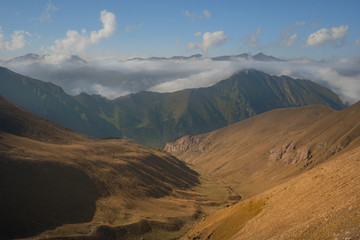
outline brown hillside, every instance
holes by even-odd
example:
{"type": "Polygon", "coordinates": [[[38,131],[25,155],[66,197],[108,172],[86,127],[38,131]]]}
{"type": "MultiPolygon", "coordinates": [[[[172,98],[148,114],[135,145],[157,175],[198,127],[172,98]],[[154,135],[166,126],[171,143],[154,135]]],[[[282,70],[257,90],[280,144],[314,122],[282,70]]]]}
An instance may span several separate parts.
{"type": "Polygon", "coordinates": [[[229,183],[232,188],[245,198],[251,197],[284,181],[324,161],[333,155],[341,151],[360,135],[360,102],[340,112],[321,106],[312,106],[297,108],[280,109],[268,112],[210,133],[193,137],[189,136],[183,138],[174,143],[167,144],[165,149],[190,164],[194,165],[195,169],[200,169],[229,183]]]}
{"type": "Polygon", "coordinates": [[[349,145],[349,149],[331,158],[326,162],[298,176],[263,193],[235,205],[212,214],[195,226],[183,239],[300,239],[360,239],[360,174],[360,142],[359,138],[349,145]]]}
{"type": "Polygon", "coordinates": [[[120,139],[104,140],[97,140],[84,137],[55,124],[35,116],[16,106],[4,99],[0,98],[0,213],[0,238],[13,238],[38,236],[34,238],[53,237],[91,239],[110,239],[113,235],[115,238],[149,236],[157,235],[164,239],[177,236],[187,227],[187,222],[195,220],[201,212],[201,193],[195,193],[192,189],[199,184],[198,174],[183,163],[170,155],[120,139]]]}

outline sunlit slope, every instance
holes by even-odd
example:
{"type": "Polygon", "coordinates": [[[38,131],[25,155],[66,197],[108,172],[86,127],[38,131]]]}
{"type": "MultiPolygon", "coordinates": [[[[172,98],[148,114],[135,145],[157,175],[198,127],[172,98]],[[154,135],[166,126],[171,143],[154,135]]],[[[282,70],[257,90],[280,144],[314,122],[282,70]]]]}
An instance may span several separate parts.
{"type": "Polygon", "coordinates": [[[200,222],[188,233],[184,239],[308,239],[358,239],[360,235],[360,174],[360,141],[358,137],[343,151],[333,156],[326,162],[296,177],[261,194],[239,203],[234,206],[219,211],[200,222]]]}
{"type": "Polygon", "coordinates": [[[342,111],[335,111],[329,108],[321,106],[310,106],[298,108],[291,108],[274,110],[210,133],[193,137],[189,136],[180,139],[174,143],[169,144],[164,148],[181,159],[210,174],[226,181],[244,197],[248,197],[261,192],[312,167],[344,149],[355,139],[360,135],[360,104],[358,103],[342,111]]]}

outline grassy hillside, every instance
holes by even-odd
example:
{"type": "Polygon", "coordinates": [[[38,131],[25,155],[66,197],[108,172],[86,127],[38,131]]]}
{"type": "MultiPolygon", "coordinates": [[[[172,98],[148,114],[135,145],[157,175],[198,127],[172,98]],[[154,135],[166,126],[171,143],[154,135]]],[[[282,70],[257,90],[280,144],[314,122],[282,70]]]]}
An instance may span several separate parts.
{"type": "Polygon", "coordinates": [[[336,155],[324,163],[294,178],[263,193],[230,207],[217,212],[197,224],[183,239],[310,239],[357,239],[360,235],[359,225],[360,221],[360,188],[358,183],[360,178],[358,173],[360,169],[360,141],[358,139],[349,145],[349,150],[336,155]]]}
{"type": "Polygon", "coordinates": [[[357,183],[359,167],[360,147],[360,102],[340,111],[321,106],[312,106],[274,110],[204,135],[184,137],[166,146],[166,150],[192,165],[194,169],[208,174],[212,177],[221,179],[238,194],[242,196],[243,201],[214,213],[199,221],[183,239],[326,239],[334,237],[342,239],[359,237],[360,210],[359,208],[360,190],[357,183]]]}

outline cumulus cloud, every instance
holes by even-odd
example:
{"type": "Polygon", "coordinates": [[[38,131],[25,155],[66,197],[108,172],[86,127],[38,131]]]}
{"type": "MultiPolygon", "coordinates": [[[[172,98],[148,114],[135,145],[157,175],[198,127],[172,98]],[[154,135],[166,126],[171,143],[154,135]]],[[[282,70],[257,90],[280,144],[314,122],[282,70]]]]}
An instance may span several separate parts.
{"type": "Polygon", "coordinates": [[[342,25],[342,26],[330,28],[331,29],[323,28],[309,35],[306,42],[306,46],[315,46],[322,45],[340,40],[342,40],[346,38],[348,34],[348,26],[346,25],[342,25]]]}
{"type": "Polygon", "coordinates": [[[194,36],[199,37],[202,35],[202,32],[196,32],[195,31],[194,36]]]}
{"type": "Polygon", "coordinates": [[[360,45],[360,38],[358,39],[356,39],[355,42],[357,45],[360,45]]]}
{"type": "Polygon", "coordinates": [[[188,10],[183,10],[183,12],[184,16],[185,16],[192,21],[194,21],[204,19],[210,19],[212,15],[211,14],[207,9],[204,9],[201,14],[199,14],[193,13],[188,10]]]}
{"type": "Polygon", "coordinates": [[[18,30],[14,31],[11,37],[11,41],[5,41],[5,37],[2,32],[2,28],[0,26],[0,50],[3,49],[10,51],[12,51],[24,48],[24,47],[26,44],[25,35],[31,36],[31,34],[22,30],[18,30]]]}
{"type": "Polygon", "coordinates": [[[44,22],[49,21],[51,20],[51,16],[52,12],[56,11],[57,10],[59,9],[50,1],[48,1],[44,10],[41,15],[38,19],[40,22],[44,22]]]}
{"type": "Polygon", "coordinates": [[[100,14],[100,19],[103,24],[103,28],[98,31],[91,31],[89,36],[84,28],[80,33],[75,30],[70,30],[66,32],[66,38],[56,40],[54,45],[50,47],[55,55],[62,55],[67,54],[80,53],[90,46],[99,43],[102,39],[110,37],[116,29],[117,25],[116,18],[114,14],[103,9],[100,14]]]}
{"type": "Polygon", "coordinates": [[[202,50],[204,55],[207,55],[208,50],[210,47],[219,46],[223,44],[226,40],[227,36],[225,35],[223,31],[216,31],[212,33],[211,32],[207,32],[202,35],[202,41],[197,43],[190,42],[187,44],[187,48],[189,49],[193,49],[198,48],[202,50]]]}

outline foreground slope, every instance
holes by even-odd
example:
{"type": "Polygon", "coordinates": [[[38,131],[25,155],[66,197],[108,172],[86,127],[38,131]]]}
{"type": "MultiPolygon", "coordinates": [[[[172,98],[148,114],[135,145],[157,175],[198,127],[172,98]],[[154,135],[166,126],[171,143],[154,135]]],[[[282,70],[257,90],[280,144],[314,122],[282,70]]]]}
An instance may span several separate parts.
{"type": "Polygon", "coordinates": [[[360,179],[360,139],[358,138],[349,145],[347,150],[335,155],[326,162],[288,181],[261,194],[211,215],[194,227],[183,239],[360,239],[360,187],[359,183],[360,179]]]}
{"type": "Polygon", "coordinates": [[[176,233],[181,230],[187,220],[191,219],[198,210],[195,202],[183,197],[190,193],[190,189],[199,183],[198,174],[187,167],[184,163],[169,155],[120,139],[106,140],[91,139],[29,113],[0,96],[0,238],[13,238],[34,236],[42,232],[40,237],[55,237],[108,239],[115,235],[117,238],[133,236],[138,237],[155,231],[176,233]]]}

